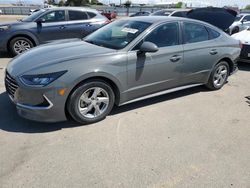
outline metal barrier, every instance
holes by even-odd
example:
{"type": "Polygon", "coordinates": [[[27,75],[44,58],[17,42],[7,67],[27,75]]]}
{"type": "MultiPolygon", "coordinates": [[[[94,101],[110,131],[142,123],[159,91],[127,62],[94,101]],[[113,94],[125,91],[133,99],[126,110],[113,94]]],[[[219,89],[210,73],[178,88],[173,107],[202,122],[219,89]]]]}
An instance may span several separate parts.
{"type": "Polygon", "coordinates": [[[27,15],[29,14],[31,9],[36,9],[40,7],[36,7],[32,6],[33,7],[1,7],[0,6],[1,14],[8,15],[27,15]]]}

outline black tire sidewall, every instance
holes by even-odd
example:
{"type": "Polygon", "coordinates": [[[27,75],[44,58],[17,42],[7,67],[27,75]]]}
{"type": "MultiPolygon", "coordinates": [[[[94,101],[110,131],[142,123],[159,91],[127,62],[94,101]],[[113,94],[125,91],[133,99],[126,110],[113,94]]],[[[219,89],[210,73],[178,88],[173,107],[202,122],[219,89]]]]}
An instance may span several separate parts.
{"type": "Polygon", "coordinates": [[[101,81],[91,81],[86,83],[85,83],[76,88],[70,96],[68,101],[67,104],[67,109],[69,113],[74,120],[79,123],[86,124],[94,123],[102,120],[106,118],[106,117],[111,111],[114,105],[115,100],[115,96],[113,91],[111,87],[108,83],[101,81]],[[108,93],[109,97],[109,104],[107,110],[100,116],[96,118],[91,119],[83,117],[81,114],[78,108],[78,103],[81,96],[84,92],[93,87],[99,87],[103,89],[108,93]]]}
{"type": "Polygon", "coordinates": [[[31,48],[35,47],[34,46],[34,45],[31,40],[25,37],[17,37],[13,39],[12,39],[9,44],[9,49],[12,56],[20,55],[16,53],[14,49],[14,45],[16,41],[20,40],[24,40],[30,44],[31,48]]]}

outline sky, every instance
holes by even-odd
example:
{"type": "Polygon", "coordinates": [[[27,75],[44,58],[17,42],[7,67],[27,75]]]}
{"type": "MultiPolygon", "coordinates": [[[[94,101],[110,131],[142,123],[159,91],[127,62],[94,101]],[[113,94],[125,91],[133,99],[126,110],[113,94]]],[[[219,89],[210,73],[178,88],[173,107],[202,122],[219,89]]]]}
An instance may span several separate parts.
{"type": "MultiPolygon", "coordinates": [[[[170,2],[176,2],[181,1],[185,2],[189,5],[191,2],[193,6],[203,6],[207,5],[214,6],[219,6],[219,7],[227,5],[237,5],[241,8],[243,8],[248,4],[250,4],[250,0],[202,0],[204,1],[200,0],[132,0],[132,2],[137,3],[151,3],[170,2]]],[[[44,1],[42,0],[0,0],[0,4],[18,2],[16,1],[20,1],[28,4],[29,3],[40,4],[44,1]]],[[[115,3],[119,4],[120,0],[99,0],[100,2],[109,3],[115,3]]],[[[120,1],[124,2],[127,0],[122,0],[120,1]]]]}

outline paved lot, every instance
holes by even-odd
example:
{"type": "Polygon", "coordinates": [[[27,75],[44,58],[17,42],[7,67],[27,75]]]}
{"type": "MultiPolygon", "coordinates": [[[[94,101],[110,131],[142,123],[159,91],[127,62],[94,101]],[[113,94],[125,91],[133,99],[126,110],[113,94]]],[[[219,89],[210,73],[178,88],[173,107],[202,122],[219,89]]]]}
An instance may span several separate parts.
{"type": "Polygon", "coordinates": [[[220,91],[210,92],[202,87],[198,87],[132,104],[115,109],[104,121],[89,126],[77,126],[71,123],[44,124],[32,122],[18,117],[14,107],[6,95],[3,83],[5,66],[10,59],[7,54],[0,54],[0,187],[119,187],[138,188],[150,187],[154,188],[171,187],[209,187],[218,188],[227,187],[246,188],[250,187],[250,107],[245,97],[250,96],[250,65],[241,64],[238,73],[229,78],[229,83],[220,91]]]}

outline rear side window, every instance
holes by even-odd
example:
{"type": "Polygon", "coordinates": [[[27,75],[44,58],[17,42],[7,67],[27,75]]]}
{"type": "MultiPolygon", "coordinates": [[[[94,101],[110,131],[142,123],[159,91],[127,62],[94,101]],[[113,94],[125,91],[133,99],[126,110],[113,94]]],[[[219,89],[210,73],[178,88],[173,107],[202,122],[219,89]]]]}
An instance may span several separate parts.
{"type": "Polygon", "coordinates": [[[84,20],[88,19],[88,15],[84,12],[80,11],[69,11],[69,20],[72,20],[70,21],[75,20],[84,20]]]}
{"type": "Polygon", "coordinates": [[[205,27],[205,26],[199,24],[191,23],[184,23],[184,29],[185,43],[193,43],[205,41],[209,40],[209,36],[208,32],[205,27]]]}
{"type": "Polygon", "coordinates": [[[87,12],[87,13],[89,16],[89,18],[92,18],[96,16],[96,14],[91,12],[87,12]]]}
{"type": "Polygon", "coordinates": [[[219,37],[220,35],[221,34],[213,29],[207,27],[207,29],[209,33],[209,39],[211,40],[219,37]]]}

